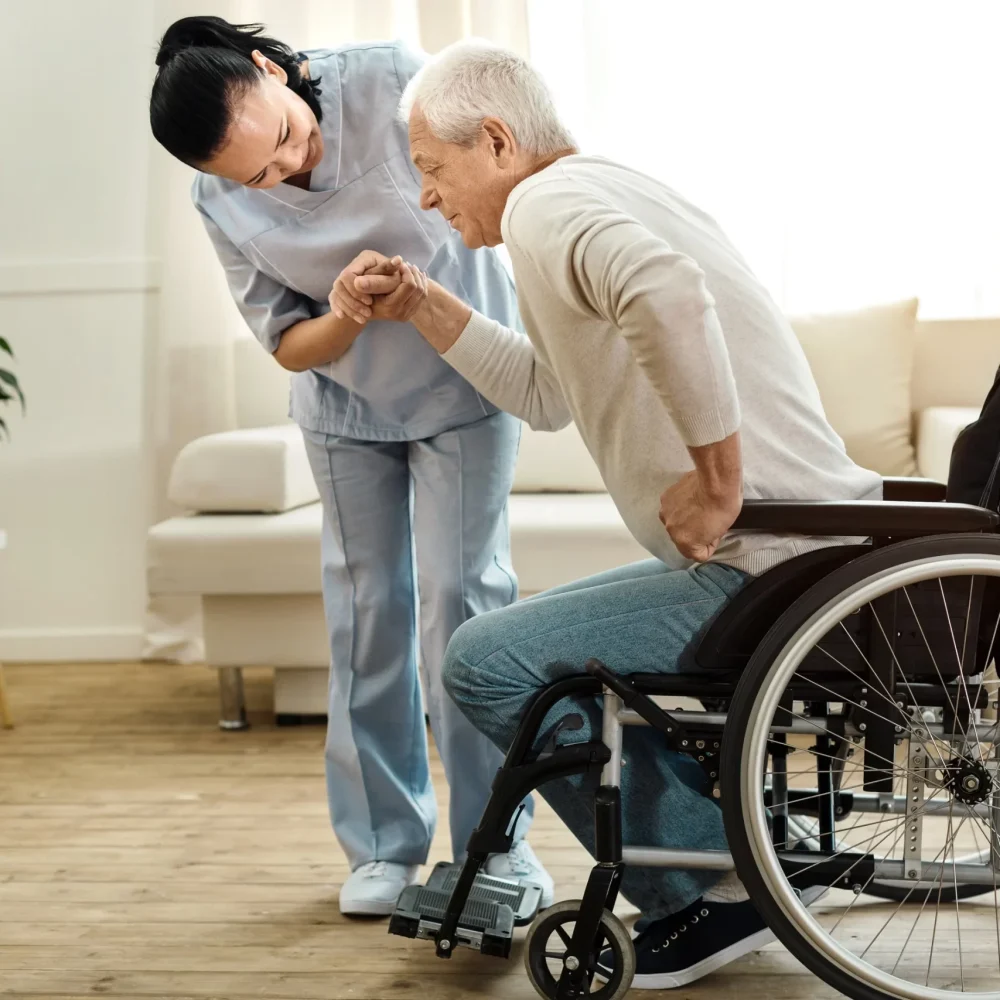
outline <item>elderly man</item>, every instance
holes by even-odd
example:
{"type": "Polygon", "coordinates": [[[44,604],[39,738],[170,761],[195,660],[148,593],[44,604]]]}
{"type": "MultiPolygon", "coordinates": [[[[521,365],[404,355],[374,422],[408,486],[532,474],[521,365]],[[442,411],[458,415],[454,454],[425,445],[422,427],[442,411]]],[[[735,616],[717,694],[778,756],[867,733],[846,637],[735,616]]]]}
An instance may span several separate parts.
{"type": "MultiPolygon", "coordinates": [[[[422,207],[440,210],[470,248],[505,244],[510,254],[527,338],[485,317],[401,262],[399,272],[425,294],[411,319],[428,341],[487,398],[537,429],[556,430],[574,420],[629,531],[654,557],[477,617],[457,630],[446,655],[445,684],[469,720],[501,748],[509,746],[527,703],[541,688],[595,656],[619,672],[683,671],[705,626],[751,578],[800,553],[835,540],[731,531],[744,498],[873,499],[881,496],[880,477],[854,464],[826,420],[809,367],[787,321],[714,220],[664,185],[620,164],[578,154],[537,73],[519,56],[481,43],[460,43],[431,60],[411,82],[404,97],[413,161],[423,178],[422,207]]],[[[767,929],[734,876],[702,871],[632,870],[626,872],[621,891],[643,914],[636,945],[638,987],[675,987],[691,982],[769,939],[767,929]]],[[[697,766],[668,752],[656,732],[632,727],[624,733],[624,841],[674,847],[725,848],[721,810],[702,791],[697,766]]],[[[549,783],[540,790],[579,839],[592,846],[592,791],[577,778],[549,783]]],[[[345,312],[388,288],[386,277],[368,276],[339,291],[345,312]]],[[[556,706],[584,714],[589,728],[571,738],[587,738],[599,721],[594,704],[556,706]]]]}

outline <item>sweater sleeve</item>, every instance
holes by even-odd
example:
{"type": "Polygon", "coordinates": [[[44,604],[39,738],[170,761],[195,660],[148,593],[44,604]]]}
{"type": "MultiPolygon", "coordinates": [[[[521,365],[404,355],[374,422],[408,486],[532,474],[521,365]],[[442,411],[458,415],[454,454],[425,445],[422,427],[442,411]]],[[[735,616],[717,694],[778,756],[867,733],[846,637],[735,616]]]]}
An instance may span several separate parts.
{"type": "Polygon", "coordinates": [[[529,190],[512,209],[507,226],[519,253],[529,257],[546,285],[572,309],[598,315],[618,330],[627,342],[638,365],[652,385],[688,447],[697,447],[721,441],[740,428],[740,410],[728,351],[704,273],[693,259],[677,252],[637,220],[570,179],[560,178],[529,190]]]}
{"type": "Polygon", "coordinates": [[[571,415],[554,375],[540,362],[530,341],[527,337],[473,310],[471,318],[457,341],[442,357],[493,404],[525,421],[534,430],[557,431],[571,423],[571,415]]]}

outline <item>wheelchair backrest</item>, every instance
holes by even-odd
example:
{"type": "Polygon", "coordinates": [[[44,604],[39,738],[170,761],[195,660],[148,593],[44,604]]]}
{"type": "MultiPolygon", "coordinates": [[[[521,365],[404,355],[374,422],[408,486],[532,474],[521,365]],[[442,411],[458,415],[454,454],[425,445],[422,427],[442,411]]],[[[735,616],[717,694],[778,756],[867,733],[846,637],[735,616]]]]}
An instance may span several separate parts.
{"type": "Polygon", "coordinates": [[[996,511],[1000,508],[1000,367],[998,369],[994,382],[986,398],[979,418],[962,430],[957,439],[951,454],[946,498],[948,502],[970,504],[996,511]]]}

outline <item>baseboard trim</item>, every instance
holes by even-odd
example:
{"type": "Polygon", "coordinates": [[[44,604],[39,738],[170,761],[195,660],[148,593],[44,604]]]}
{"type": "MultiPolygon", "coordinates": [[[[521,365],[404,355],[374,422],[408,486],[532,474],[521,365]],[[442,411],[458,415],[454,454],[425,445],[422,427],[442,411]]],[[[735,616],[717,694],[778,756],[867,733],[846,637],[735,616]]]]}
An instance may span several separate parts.
{"type": "Polygon", "coordinates": [[[138,661],[143,651],[144,635],[142,629],[110,626],[106,628],[0,629],[0,662],[36,662],[40,663],[138,661]]]}

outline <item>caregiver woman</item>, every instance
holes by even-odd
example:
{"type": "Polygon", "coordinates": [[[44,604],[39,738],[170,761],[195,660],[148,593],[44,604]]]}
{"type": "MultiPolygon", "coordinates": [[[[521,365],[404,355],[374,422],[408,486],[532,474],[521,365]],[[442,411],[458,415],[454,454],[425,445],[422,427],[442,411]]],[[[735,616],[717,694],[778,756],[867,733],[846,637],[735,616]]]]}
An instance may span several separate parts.
{"type": "MultiPolygon", "coordinates": [[[[213,17],[190,17],[173,23],[161,40],[150,106],[152,132],[169,153],[199,170],[192,192],[242,315],[264,347],[292,372],[291,415],[301,428],[323,505],[322,578],[332,664],[325,766],[332,824],[353,871],[340,892],[340,909],[345,914],[388,914],[427,857],[436,822],[419,679],[416,616],[419,592],[420,646],[428,711],[451,791],[450,827],[454,856],[460,859],[487,799],[500,754],[463,716],[443,690],[439,671],[449,636],[468,617],[507,605],[516,598],[516,580],[510,567],[507,510],[520,426],[477,394],[409,324],[386,321],[387,306],[373,302],[366,324],[333,315],[328,301],[337,278],[367,247],[399,255],[503,325],[518,324],[514,286],[492,250],[468,251],[440,215],[419,209],[420,181],[409,159],[406,129],[395,117],[402,91],[421,63],[397,44],[374,43],[296,53],[255,25],[237,26],[213,17]]],[[[491,858],[488,873],[540,883],[550,903],[552,882],[523,838],[532,811],[528,802],[511,853],[491,858]]]]}

